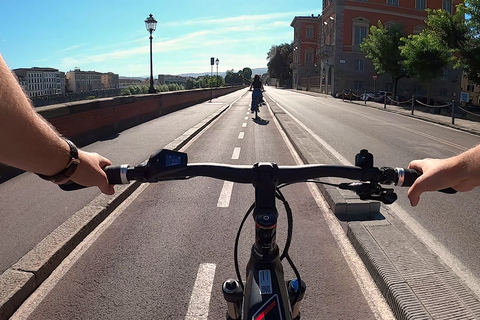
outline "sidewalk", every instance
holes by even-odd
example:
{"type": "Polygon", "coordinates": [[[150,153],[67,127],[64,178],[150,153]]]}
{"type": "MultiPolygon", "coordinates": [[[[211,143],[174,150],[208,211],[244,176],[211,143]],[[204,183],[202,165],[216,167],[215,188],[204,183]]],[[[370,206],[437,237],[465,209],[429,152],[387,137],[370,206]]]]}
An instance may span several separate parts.
{"type": "MultiPolygon", "coordinates": [[[[383,103],[368,101],[365,104],[365,101],[353,100],[351,101],[347,100],[343,100],[344,103],[351,103],[356,105],[374,108],[403,115],[420,119],[442,125],[450,127],[477,135],[480,135],[480,116],[479,114],[476,121],[459,118],[456,114],[453,125],[451,116],[436,114],[415,109],[413,116],[411,110],[411,103],[403,104],[399,106],[392,104],[387,104],[385,108],[383,103]]],[[[321,93],[310,91],[304,91],[291,89],[287,89],[294,92],[301,93],[313,96],[329,98],[330,99],[334,99],[338,101],[342,101],[342,99],[335,98],[328,94],[321,93]]],[[[432,106],[432,111],[435,106],[432,106]]]]}
{"type": "MultiPolygon", "coordinates": [[[[401,114],[407,116],[416,118],[435,123],[471,133],[473,134],[480,135],[480,122],[459,118],[456,114],[454,121],[453,125],[451,116],[442,115],[418,110],[415,109],[412,116],[411,105],[409,104],[403,104],[399,106],[392,104],[387,104],[385,108],[383,103],[368,101],[367,100],[366,105],[364,101],[351,101],[345,100],[345,103],[352,103],[358,105],[379,109],[390,112],[401,114]]],[[[477,120],[480,121],[480,115],[477,120]]],[[[433,106],[431,109],[433,110],[433,106]]]]}

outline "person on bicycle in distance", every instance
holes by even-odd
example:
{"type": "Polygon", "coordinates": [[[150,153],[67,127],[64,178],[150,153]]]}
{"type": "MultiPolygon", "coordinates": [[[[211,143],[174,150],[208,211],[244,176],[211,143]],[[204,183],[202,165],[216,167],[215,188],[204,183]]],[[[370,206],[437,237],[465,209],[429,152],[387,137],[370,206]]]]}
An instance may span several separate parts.
{"type": "Polygon", "coordinates": [[[253,87],[252,97],[251,110],[252,114],[258,106],[257,107],[256,101],[258,100],[260,103],[263,102],[263,96],[262,92],[264,89],[263,84],[258,74],[256,74],[250,86],[251,91],[253,87]]]}

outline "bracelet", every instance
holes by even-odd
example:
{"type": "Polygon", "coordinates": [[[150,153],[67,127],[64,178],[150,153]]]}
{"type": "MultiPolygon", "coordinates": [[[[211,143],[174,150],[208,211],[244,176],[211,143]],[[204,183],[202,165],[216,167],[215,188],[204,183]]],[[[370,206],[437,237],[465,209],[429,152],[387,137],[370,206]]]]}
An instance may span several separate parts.
{"type": "Polygon", "coordinates": [[[56,183],[66,180],[73,175],[81,161],[78,158],[78,150],[74,143],[67,139],[64,139],[70,147],[70,158],[66,166],[63,170],[56,174],[51,176],[47,176],[42,174],[36,174],[42,179],[56,183]]]}

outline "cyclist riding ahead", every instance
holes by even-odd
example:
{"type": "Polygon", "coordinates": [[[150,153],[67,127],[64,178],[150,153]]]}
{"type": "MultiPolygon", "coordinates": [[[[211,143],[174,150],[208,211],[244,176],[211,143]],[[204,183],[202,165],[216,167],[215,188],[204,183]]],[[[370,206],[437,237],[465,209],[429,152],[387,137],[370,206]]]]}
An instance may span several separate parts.
{"type": "Polygon", "coordinates": [[[263,96],[262,92],[264,89],[262,81],[261,82],[260,77],[258,74],[254,76],[254,80],[252,82],[250,86],[251,91],[253,87],[252,98],[251,109],[251,113],[256,112],[255,114],[256,116],[255,117],[257,118],[257,113],[259,110],[259,105],[263,103],[263,96]]]}

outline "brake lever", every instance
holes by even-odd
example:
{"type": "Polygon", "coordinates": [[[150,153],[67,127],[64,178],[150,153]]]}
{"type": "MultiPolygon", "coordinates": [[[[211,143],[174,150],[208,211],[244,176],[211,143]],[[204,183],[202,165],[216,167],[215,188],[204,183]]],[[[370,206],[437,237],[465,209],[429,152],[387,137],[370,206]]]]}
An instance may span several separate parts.
{"type": "Polygon", "coordinates": [[[358,195],[361,200],[370,200],[379,201],[385,204],[391,204],[395,202],[398,198],[396,194],[393,189],[384,188],[377,184],[355,182],[353,183],[341,183],[336,186],[341,189],[354,191],[358,195]]]}

